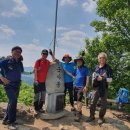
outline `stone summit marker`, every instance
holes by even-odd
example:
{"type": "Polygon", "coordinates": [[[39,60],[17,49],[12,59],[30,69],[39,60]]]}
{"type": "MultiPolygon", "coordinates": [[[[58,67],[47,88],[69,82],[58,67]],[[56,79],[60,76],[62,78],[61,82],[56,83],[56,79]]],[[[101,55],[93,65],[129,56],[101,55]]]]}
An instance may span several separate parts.
{"type": "Polygon", "coordinates": [[[47,76],[46,85],[46,89],[47,93],[46,98],[46,112],[48,113],[42,114],[41,113],[41,118],[44,119],[55,119],[63,117],[66,113],[66,111],[64,111],[64,72],[62,67],[60,63],[61,62],[57,62],[53,64],[52,64],[49,69],[47,76]]]}

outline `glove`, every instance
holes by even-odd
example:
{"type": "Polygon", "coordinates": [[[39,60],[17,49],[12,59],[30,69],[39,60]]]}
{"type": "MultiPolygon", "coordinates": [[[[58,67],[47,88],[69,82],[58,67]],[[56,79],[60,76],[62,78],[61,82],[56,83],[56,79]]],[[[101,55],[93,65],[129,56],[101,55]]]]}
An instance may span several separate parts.
{"type": "Polygon", "coordinates": [[[49,49],[49,53],[52,57],[53,54],[51,49],[49,49]]]}
{"type": "Polygon", "coordinates": [[[85,55],[85,51],[82,51],[81,54],[83,57],[85,55]]]}

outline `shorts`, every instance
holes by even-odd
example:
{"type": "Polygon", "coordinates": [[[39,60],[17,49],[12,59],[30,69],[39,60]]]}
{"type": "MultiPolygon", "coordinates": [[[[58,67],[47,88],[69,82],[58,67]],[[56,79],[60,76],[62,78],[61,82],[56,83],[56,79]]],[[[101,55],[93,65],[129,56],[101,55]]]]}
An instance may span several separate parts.
{"type": "Polygon", "coordinates": [[[76,88],[75,86],[74,91],[74,101],[80,101],[81,102],[83,98],[83,88],[79,87],[81,88],[76,88]]]}

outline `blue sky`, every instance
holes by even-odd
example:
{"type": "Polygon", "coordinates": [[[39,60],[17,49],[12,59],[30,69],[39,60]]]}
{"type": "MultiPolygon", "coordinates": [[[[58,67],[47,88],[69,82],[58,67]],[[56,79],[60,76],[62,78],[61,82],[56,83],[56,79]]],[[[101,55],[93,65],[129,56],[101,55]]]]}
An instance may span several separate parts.
{"type": "MultiPolygon", "coordinates": [[[[40,58],[40,54],[42,49],[46,48],[47,49],[52,48],[52,44],[54,31],[54,24],[55,8],[56,0],[0,0],[0,56],[5,56],[10,54],[10,51],[13,46],[18,45],[23,48],[24,64],[26,66],[33,66],[36,59],[40,58]]],[[[96,3],[91,0],[59,0],[58,19],[57,35],[56,56],[58,59],[62,59],[62,57],[65,53],[69,53],[74,58],[76,57],[80,49],[83,49],[85,45],[84,41],[85,37],[89,37],[91,39],[97,35],[94,30],[90,25],[91,20],[100,19],[96,14],[96,3]]]]}

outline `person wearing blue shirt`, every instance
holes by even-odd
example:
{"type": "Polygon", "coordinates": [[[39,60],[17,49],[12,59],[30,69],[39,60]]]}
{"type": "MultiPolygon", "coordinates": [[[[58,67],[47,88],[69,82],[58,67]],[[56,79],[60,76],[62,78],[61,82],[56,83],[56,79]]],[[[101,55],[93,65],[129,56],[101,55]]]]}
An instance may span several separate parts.
{"type": "MultiPolygon", "coordinates": [[[[62,66],[64,70],[65,73],[64,74],[65,90],[64,89],[65,97],[66,100],[66,92],[68,91],[69,92],[69,96],[70,102],[72,109],[71,107],[71,111],[74,111],[75,110],[74,106],[73,93],[73,75],[72,75],[74,72],[75,63],[70,61],[72,60],[72,59],[70,55],[69,54],[65,54],[62,59],[63,63],[62,61],[62,66]]],[[[64,101],[65,105],[67,104],[65,102],[67,101],[64,101]]]]}
{"type": "Polygon", "coordinates": [[[77,69],[76,69],[74,74],[75,78],[74,83],[74,100],[77,101],[77,110],[76,117],[75,121],[78,121],[79,122],[81,118],[82,114],[82,102],[83,94],[88,91],[89,78],[90,72],[87,66],[83,65],[85,64],[84,58],[83,60],[83,57],[79,56],[81,57],[78,57],[78,58],[74,60],[77,65],[77,69]]]}
{"type": "Polygon", "coordinates": [[[9,101],[8,104],[6,112],[2,123],[5,125],[9,125],[10,126],[15,127],[14,124],[16,120],[16,113],[17,101],[19,93],[21,82],[21,73],[24,71],[22,61],[23,60],[22,55],[21,56],[22,51],[21,47],[17,46],[16,46],[12,48],[12,56],[8,57],[10,58],[5,58],[5,59],[0,61],[0,64],[1,74],[0,78],[2,82],[7,96],[9,101]]]}

